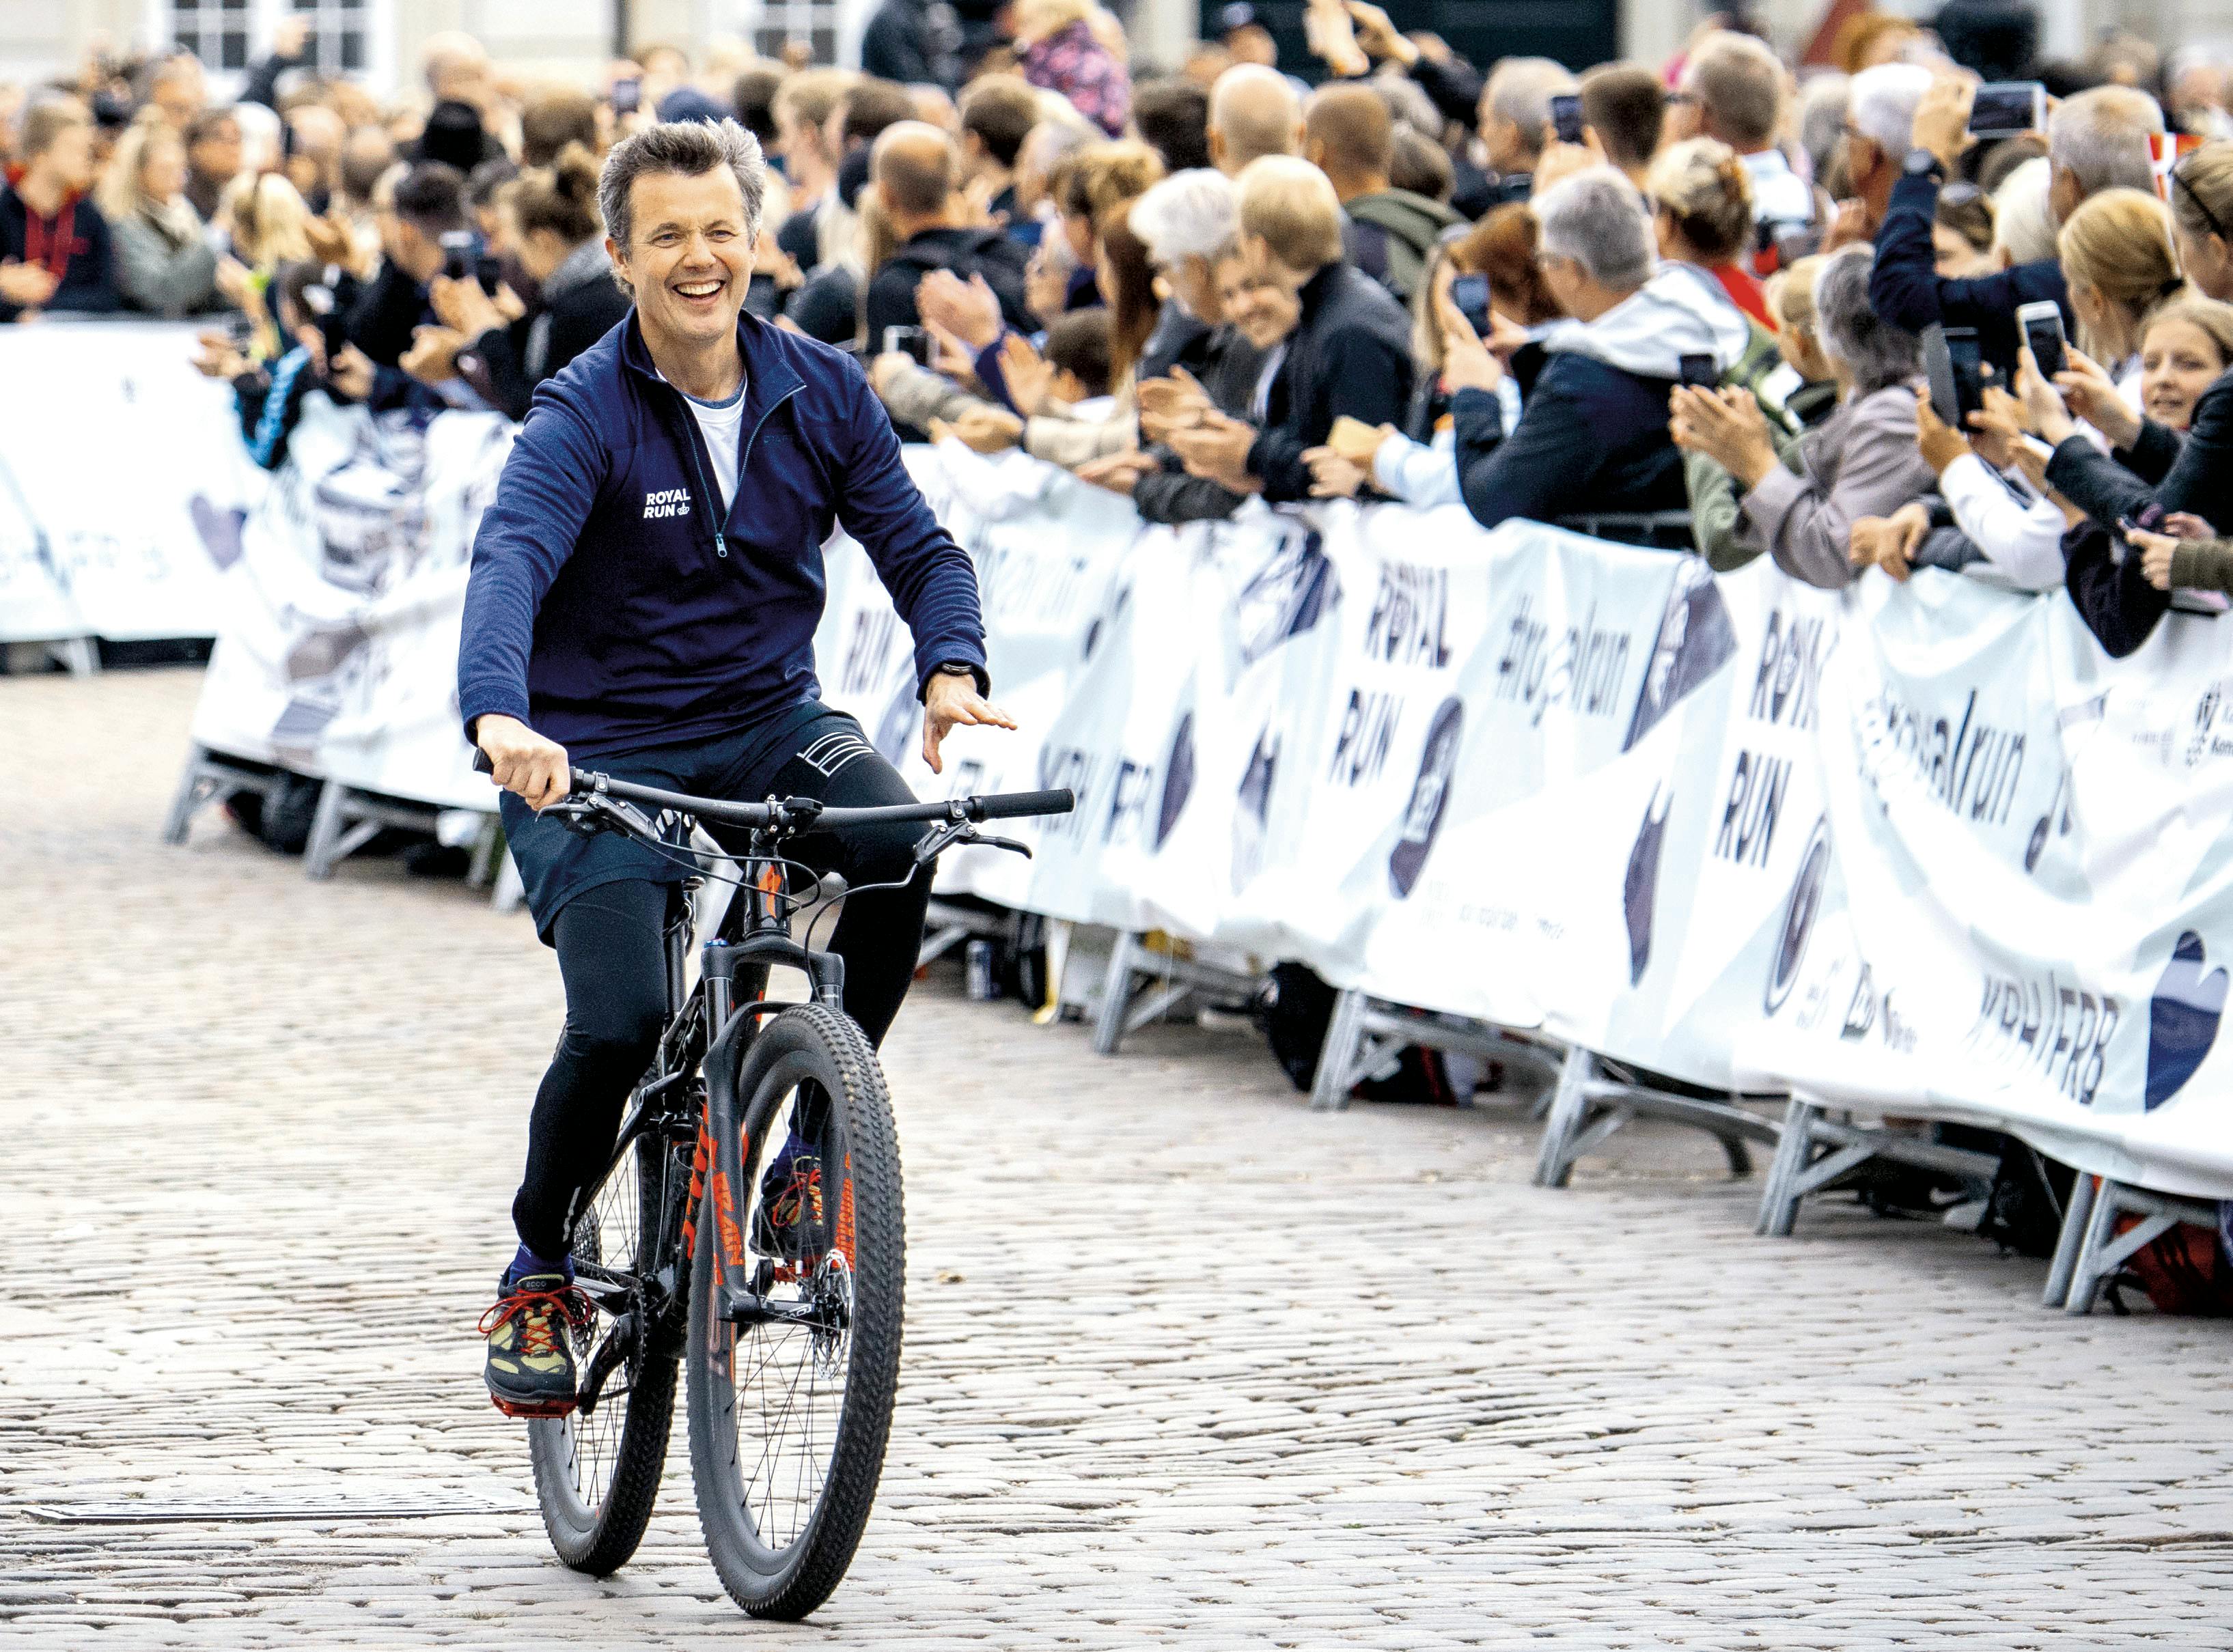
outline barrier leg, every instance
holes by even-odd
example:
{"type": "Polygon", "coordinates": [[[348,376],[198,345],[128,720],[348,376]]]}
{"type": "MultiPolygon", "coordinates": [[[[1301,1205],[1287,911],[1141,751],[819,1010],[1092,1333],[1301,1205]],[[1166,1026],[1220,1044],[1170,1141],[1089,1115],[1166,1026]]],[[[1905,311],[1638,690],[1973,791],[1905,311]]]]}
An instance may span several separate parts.
{"type": "Polygon", "coordinates": [[[75,677],[89,676],[99,673],[100,664],[97,643],[91,637],[81,637],[54,641],[47,645],[49,652],[69,675],[75,677]]]}
{"type": "Polygon", "coordinates": [[[2080,1174],[2074,1179],[2069,1204],[2060,1227],[2042,1299],[2042,1305],[2054,1310],[2066,1305],[2097,1197],[2098,1181],[2093,1176],[2080,1174]]]}
{"type": "Polygon", "coordinates": [[[191,818],[214,791],[201,770],[207,754],[206,748],[196,744],[191,746],[179,784],[162,829],[162,842],[175,847],[186,842],[191,818]]]}
{"type": "Polygon", "coordinates": [[[2132,1228],[2119,1235],[2115,1231],[2117,1219],[2127,1211],[2122,1185],[2103,1179],[2065,1304],[2065,1312],[2074,1316],[2090,1315],[2103,1286],[2131,1256],[2177,1226],[2180,1219],[2177,1214],[2158,1211],[2147,1214],[2132,1228]]]}
{"type": "Polygon", "coordinates": [[[1583,1128],[1588,1110],[1586,1085],[1596,1076],[1597,1057],[1579,1044],[1570,1046],[1561,1064],[1556,1086],[1552,1091],[1533,1180],[1536,1186],[1563,1188],[1570,1182],[1574,1157],[1573,1144],[1583,1128]]]}
{"type": "Polygon", "coordinates": [[[1339,993],[1324,1039],[1309,1102],[1312,1110],[1336,1110],[1347,1107],[1350,1089],[1357,1077],[1358,1049],[1365,1036],[1363,1024],[1369,1005],[1368,996],[1360,989],[1347,989],[1339,993]]]}
{"type": "Polygon", "coordinates": [[[1813,1127],[1824,1113],[1820,1106],[1795,1096],[1789,1103],[1776,1158],[1763,1191],[1755,1231],[1764,1236],[1786,1237],[1792,1232],[1802,1193],[1800,1189],[1800,1178],[1809,1164],[1813,1143],[1813,1127]]]}
{"type": "Polygon", "coordinates": [[[1104,980],[1103,998],[1096,1021],[1092,1045],[1095,1054],[1110,1057],[1116,1052],[1123,1037],[1131,997],[1131,981],[1138,950],[1136,938],[1131,931],[1116,932],[1104,980]]]}
{"type": "Polygon", "coordinates": [[[346,788],[336,781],[329,781],[322,788],[304,851],[305,874],[312,881],[323,881],[329,877],[339,855],[338,846],[342,829],[342,810],[346,788]]]}

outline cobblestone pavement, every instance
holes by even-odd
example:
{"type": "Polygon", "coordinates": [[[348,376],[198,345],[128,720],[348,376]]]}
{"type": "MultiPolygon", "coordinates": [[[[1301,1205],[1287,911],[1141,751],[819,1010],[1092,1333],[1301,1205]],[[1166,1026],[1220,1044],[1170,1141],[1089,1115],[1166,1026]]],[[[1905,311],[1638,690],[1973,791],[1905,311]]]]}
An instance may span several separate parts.
{"type": "Polygon", "coordinates": [[[559,1569],[539,1529],[520,1432],[485,1403],[472,1325],[504,1256],[526,1104],[558,1019],[557,973],[524,921],[375,862],[320,887],[208,816],[183,851],[156,842],[198,681],[169,670],[0,681],[14,802],[1,821],[0,1085],[7,1122],[0,1203],[0,1643],[46,1648],[429,1646],[1208,1647],[2022,1647],[2233,1646],[2233,1413],[2222,1325],[2043,1313],[2040,1264],[2000,1259],[1976,1239],[1825,1206],[1787,1243],[1752,1237],[1754,1193],[1692,1137],[1635,1131],[1560,1193],[1528,1187],[1534,1130],[1519,1112],[1378,1107],[1312,1115],[1248,1035],[1168,1027],[1099,1062],[1078,1028],[1032,1029],[1013,1006],[969,1005],[947,975],[918,992],[888,1050],[909,1180],[909,1317],[903,1390],[878,1511],[847,1584],[810,1627],[752,1625],[726,1603],[700,1548],[680,1436],[654,1528],[634,1565],[602,1584],[559,1569]],[[337,1502],[350,1518],[296,1523],[57,1524],[33,1514],[136,1501],[155,1509],[337,1502]]]}

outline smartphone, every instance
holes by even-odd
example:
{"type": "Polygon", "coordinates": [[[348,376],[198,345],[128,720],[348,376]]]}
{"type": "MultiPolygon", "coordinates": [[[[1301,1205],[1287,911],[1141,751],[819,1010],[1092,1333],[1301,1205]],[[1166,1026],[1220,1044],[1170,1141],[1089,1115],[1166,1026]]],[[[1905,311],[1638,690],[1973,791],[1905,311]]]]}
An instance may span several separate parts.
{"type": "Polygon", "coordinates": [[[1925,328],[1922,335],[1922,351],[1933,411],[1942,421],[1958,429],[1965,429],[1968,414],[1982,408],[1982,360],[1975,328],[1932,325],[1925,328]]]}
{"type": "Polygon", "coordinates": [[[933,365],[933,341],[927,329],[920,326],[895,325],[884,328],[882,344],[884,352],[902,354],[928,369],[933,365]]]}
{"type": "Polygon", "coordinates": [[[636,112],[640,107],[641,94],[641,80],[635,77],[618,79],[613,83],[609,101],[615,115],[622,115],[636,112]]]}
{"type": "Polygon", "coordinates": [[[1550,101],[1552,120],[1559,142],[1577,146],[1583,143],[1585,122],[1581,99],[1579,94],[1554,94],[1550,101]]]}
{"type": "Polygon", "coordinates": [[[1449,290],[1452,303],[1473,328],[1477,337],[1486,337],[1490,328],[1491,289],[1488,277],[1484,275],[1462,275],[1453,277],[1449,290]]]}
{"type": "Polygon", "coordinates": [[[469,231],[453,231],[441,234],[439,241],[444,255],[443,274],[451,281],[462,281],[472,278],[475,274],[477,257],[477,237],[469,231]]]}
{"type": "Polygon", "coordinates": [[[1514,203],[1526,204],[1531,199],[1533,188],[1533,179],[1531,173],[1514,173],[1501,175],[1490,186],[1491,206],[1514,203]]]}
{"type": "Polygon", "coordinates": [[[303,289],[303,302],[310,311],[321,337],[324,357],[329,369],[347,343],[345,317],[337,301],[335,289],[329,281],[312,284],[303,289]]]}
{"type": "Polygon", "coordinates": [[[1979,86],[1975,95],[1969,128],[1971,136],[1982,140],[2002,139],[2027,133],[2043,132],[2047,125],[2046,91],[2042,82],[1993,82],[1979,86]]]}
{"type": "Polygon", "coordinates": [[[1706,353],[1684,353],[1678,356],[1678,381],[1685,386],[1710,390],[1719,383],[1720,374],[1715,356],[1706,353]]]}
{"type": "Polygon", "coordinates": [[[2051,383],[2056,374],[2067,369],[2066,338],[2060,307],[2051,301],[2040,301],[2019,306],[2015,317],[2025,344],[2033,354],[2041,374],[2051,383]]]}

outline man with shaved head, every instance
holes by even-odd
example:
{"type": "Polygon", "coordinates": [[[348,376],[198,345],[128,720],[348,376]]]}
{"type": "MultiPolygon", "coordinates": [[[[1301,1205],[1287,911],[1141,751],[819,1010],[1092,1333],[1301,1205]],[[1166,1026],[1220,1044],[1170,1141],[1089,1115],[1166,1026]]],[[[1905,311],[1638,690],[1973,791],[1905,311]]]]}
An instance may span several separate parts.
{"type": "Polygon", "coordinates": [[[870,185],[897,245],[892,256],[870,276],[864,303],[868,347],[872,353],[883,350],[886,328],[920,325],[915,290],[924,275],[934,269],[950,270],[963,281],[980,274],[999,300],[1008,323],[1029,331],[1035,328],[1024,298],[1027,250],[997,228],[972,227],[964,221],[959,193],[962,161],[955,142],[941,129],[920,120],[903,120],[889,127],[875,140],[870,159],[870,185]]]}
{"type": "Polygon", "coordinates": [[[1267,155],[1299,155],[1302,150],[1304,121],[1300,100],[1290,81],[1273,69],[1258,64],[1241,64],[1220,75],[1211,94],[1208,140],[1212,163],[1228,177],[1235,178],[1253,160],[1267,155]]]}
{"type": "Polygon", "coordinates": [[[1305,114],[1304,158],[1324,172],[1345,213],[1344,239],[1351,263],[1407,302],[1416,288],[1442,230],[1462,220],[1451,208],[1430,198],[1391,186],[1390,176],[1394,148],[1394,127],[1386,103],[1370,85],[1354,82],[1323,87],[1312,95],[1305,114]]]}

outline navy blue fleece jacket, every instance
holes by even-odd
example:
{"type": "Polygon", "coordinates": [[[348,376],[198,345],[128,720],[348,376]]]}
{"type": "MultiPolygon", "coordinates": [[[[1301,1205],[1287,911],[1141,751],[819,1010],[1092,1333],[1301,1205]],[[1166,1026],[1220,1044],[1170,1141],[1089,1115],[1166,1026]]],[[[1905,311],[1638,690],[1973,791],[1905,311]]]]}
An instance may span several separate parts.
{"type": "Polygon", "coordinates": [[[2066,335],[2075,337],[2075,323],[2061,267],[2053,259],[2017,264],[2003,271],[1975,278],[1940,278],[1937,273],[1933,229],[1940,185],[1928,176],[1904,175],[1895,184],[1876,241],[1869,289],[1870,306],[1879,318],[1917,335],[1933,323],[1975,328],[1981,354],[2002,374],[2003,386],[2013,378],[2020,341],[2015,317],[2020,305],[2050,300],[2060,308],[2066,335]]]}
{"type": "Polygon", "coordinates": [[[738,488],[725,515],[697,422],[679,392],[658,377],[634,313],[539,388],[478,532],[461,628],[458,695],[468,737],[480,714],[511,714],[586,758],[748,726],[779,718],[819,695],[811,644],[826,596],[821,545],[840,523],[863,545],[913,634],[919,680],[949,661],[984,670],[983,632],[973,564],[937,521],[902,465],[898,439],[857,363],[840,351],[742,315],[738,330],[746,376],[738,488]]]}

